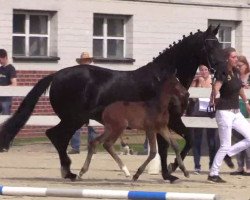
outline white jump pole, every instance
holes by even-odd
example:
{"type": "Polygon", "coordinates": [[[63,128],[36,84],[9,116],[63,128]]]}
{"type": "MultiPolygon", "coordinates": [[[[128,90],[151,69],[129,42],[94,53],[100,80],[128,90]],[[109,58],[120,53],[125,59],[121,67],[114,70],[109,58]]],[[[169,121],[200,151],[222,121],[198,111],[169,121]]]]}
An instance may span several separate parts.
{"type": "Polygon", "coordinates": [[[49,188],[27,187],[18,187],[0,186],[0,195],[13,196],[23,196],[46,197],[50,196],[53,197],[60,197],[83,198],[98,198],[103,199],[101,198],[118,199],[126,199],[137,200],[141,199],[148,200],[146,199],[153,200],[151,199],[158,200],[216,200],[217,198],[215,194],[193,193],[186,193],[164,192],[158,192],[136,191],[113,190],[93,189],[73,189],[53,188],[49,188]]]}

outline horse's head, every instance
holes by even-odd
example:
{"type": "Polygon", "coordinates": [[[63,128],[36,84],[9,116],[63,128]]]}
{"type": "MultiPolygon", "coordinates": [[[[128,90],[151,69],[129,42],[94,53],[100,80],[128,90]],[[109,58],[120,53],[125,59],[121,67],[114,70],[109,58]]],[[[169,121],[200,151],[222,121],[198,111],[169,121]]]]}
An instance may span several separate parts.
{"type": "Polygon", "coordinates": [[[159,70],[164,76],[167,67],[171,71],[176,70],[177,72],[176,76],[177,76],[182,84],[185,88],[189,88],[197,70],[198,66],[202,64],[207,66],[211,72],[218,71],[222,73],[226,72],[226,61],[223,54],[223,51],[216,36],[219,26],[213,29],[210,25],[207,30],[203,32],[199,30],[194,34],[192,33],[188,36],[183,36],[183,39],[176,43],[175,42],[168,48],[163,51],[158,57],[154,59],[153,63],[161,68],[159,70]]]}
{"type": "Polygon", "coordinates": [[[219,29],[219,25],[215,28],[213,29],[211,25],[210,25],[203,35],[203,47],[201,53],[200,60],[200,64],[202,64],[206,65],[209,69],[211,73],[216,73],[214,72],[221,73],[227,73],[227,68],[226,59],[224,55],[224,52],[217,38],[216,37],[216,33],[217,35],[219,29]]]}
{"type": "MultiPolygon", "coordinates": [[[[213,73],[218,72],[223,73],[227,73],[226,61],[223,50],[217,38],[216,37],[217,34],[219,29],[219,24],[218,26],[214,28],[210,25],[207,29],[207,30],[203,32],[199,30],[194,34],[190,33],[191,34],[187,37],[183,39],[183,50],[188,51],[190,52],[185,54],[190,57],[190,59],[189,64],[187,61],[187,69],[185,72],[179,68],[178,67],[178,72],[183,74],[187,73],[187,70],[193,70],[193,66],[195,65],[197,70],[197,68],[200,64],[207,66],[210,72],[213,73]]],[[[186,64],[184,63],[183,62],[182,66],[186,64]]]]}

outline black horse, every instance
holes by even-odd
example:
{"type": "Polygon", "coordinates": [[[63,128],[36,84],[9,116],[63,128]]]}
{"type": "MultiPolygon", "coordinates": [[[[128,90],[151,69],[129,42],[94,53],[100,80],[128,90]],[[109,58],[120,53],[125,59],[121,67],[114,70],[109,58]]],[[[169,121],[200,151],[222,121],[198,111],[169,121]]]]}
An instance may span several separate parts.
{"type": "MultiPolygon", "coordinates": [[[[165,77],[169,72],[170,67],[174,68],[181,83],[185,88],[189,88],[199,64],[203,64],[209,67],[224,72],[226,67],[225,61],[218,41],[215,36],[218,31],[218,27],[214,29],[211,26],[204,32],[199,31],[194,34],[191,33],[188,37],[183,36],[182,40],[166,49],[156,58],[151,62],[144,66],[134,71],[115,71],[91,65],[81,65],[65,68],[40,80],[33,88],[24,99],[17,111],[1,126],[0,135],[0,148],[8,148],[11,141],[25,124],[29,118],[39,98],[51,84],[50,91],[50,102],[55,112],[61,120],[57,125],[47,130],[46,134],[53,144],[58,152],[60,160],[62,177],[76,180],[76,174],[73,174],[70,169],[71,161],[66,152],[69,141],[76,130],[85,124],[89,124],[89,119],[93,119],[101,122],[101,116],[102,112],[107,105],[113,102],[121,100],[128,101],[145,101],[155,96],[156,92],[159,88],[157,83],[165,77]]],[[[169,128],[178,133],[186,139],[186,145],[181,154],[182,158],[184,159],[191,147],[191,136],[180,117],[175,111],[175,105],[172,101],[170,108],[169,128]]],[[[168,145],[162,137],[158,136],[159,151],[161,158],[162,172],[163,178],[172,181],[177,178],[168,173],[166,161],[168,145]]],[[[172,169],[176,168],[178,164],[176,162],[172,165],[172,169]]]]}

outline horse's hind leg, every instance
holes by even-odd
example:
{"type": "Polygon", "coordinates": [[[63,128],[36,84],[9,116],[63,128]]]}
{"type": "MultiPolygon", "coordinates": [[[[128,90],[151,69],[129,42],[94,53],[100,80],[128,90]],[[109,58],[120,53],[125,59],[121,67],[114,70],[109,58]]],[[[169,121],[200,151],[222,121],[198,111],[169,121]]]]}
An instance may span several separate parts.
{"type": "Polygon", "coordinates": [[[76,174],[71,173],[70,166],[71,165],[71,161],[66,152],[69,141],[71,137],[76,129],[74,129],[61,121],[59,124],[52,128],[47,130],[46,133],[47,136],[55,147],[58,152],[60,160],[61,168],[61,174],[63,178],[68,178],[72,180],[72,181],[76,179],[76,174]]]}
{"type": "Polygon", "coordinates": [[[156,133],[150,131],[146,131],[146,135],[148,139],[149,142],[150,150],[149,154],[146,160],[138,169],[136,173],[133,177],[133,180],[136,181],[143,172],[150,161],[155,157],[157,152],[156,147],[156,133]]]}

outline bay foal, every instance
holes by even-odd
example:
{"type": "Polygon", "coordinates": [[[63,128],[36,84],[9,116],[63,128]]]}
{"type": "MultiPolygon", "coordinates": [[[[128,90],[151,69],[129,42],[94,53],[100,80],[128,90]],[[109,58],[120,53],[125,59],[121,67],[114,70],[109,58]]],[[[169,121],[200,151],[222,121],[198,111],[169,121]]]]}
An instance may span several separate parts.
{"type": "Polygon", "coordinates": [[[115,152],[113,145],[126,128],[144,130],[148,139],[150,148],[150,152],[145,162],[141,165],[136,173],[133,177],[133,180],[137,180],[148,164],[155,156],[157,152],[156,145],[156,134],[159,133],[165,140],[169,142],[175,151],[180,169],[183,171],[185,176],[188,177],[189,175],[183,164],[177,142],[172,136],[170,131],[168,128],[169,115],[168,108],[170,100],[173,99],[175,103],[181,107],[181,102],[187,100],[189,94],[185,88],[180,83],[174,75],[166,76],[168,77],[157,84],[161,84],[160,89],[156,94],[154,98],[148,101],[129,102],[125,101],[118,101],[107,106],[102,114],[102,119],[105,129],[104,133],[98,137],[89,144],[88,153],[87,157],[79,175],[80,177],[88,170],[92,156],[98,143],[103,143],[103,146],[114,159],[126,176],[131,176],[127,168],[115,152]]]}

